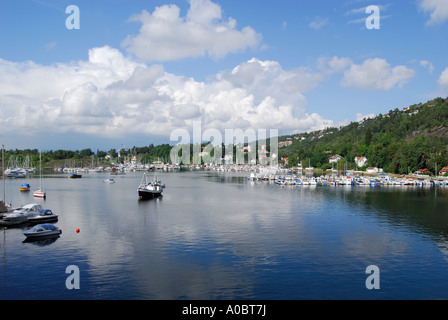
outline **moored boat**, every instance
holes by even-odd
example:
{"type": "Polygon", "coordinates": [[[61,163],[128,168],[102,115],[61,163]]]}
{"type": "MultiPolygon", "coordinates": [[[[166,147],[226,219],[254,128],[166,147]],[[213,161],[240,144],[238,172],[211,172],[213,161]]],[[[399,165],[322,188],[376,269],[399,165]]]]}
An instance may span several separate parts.
{"type": "Polygon", "coordinates": [[[27,219],[35,216],[39,214],[41,210],[43,210],[42,206],[39,204],[29,204],[27,205],[26,205],[21,208],[16,209],[12,212],[5,214],[3,217],[1,224],[6,225],[14,225],[21,224],[29,221],[27,219]]]}
{"type": "Polygon", "coordinates": [[[25,192],[30,191],[30,184],[26,183],[23,183],[20,188],[21,193],[22,192],[25,192]]]}
{"type": "Polygon", "coordinates": [[[52,211],[48,209],[43,209],[45,210],[41,210],[38,215],[30,217],[28,219],[29,222],[34,222],[32,223],[39,222],[37,223],[49,222],[58,220],[58,215],[53,213],[52,211]]]}
{"type": "Polygon", "coordinates": [[[38,189],[34,191],[33,194],[34,197],[41,198],[45,199],[46,197],[46,192],[40,189],[38,189]]]}
{"type": "Polygon", "coordinates": [[[39,224],[29,229],[23,233],[27,238],[33,238],[44,237],[60,235],[62,232],[60,229],[52,224],[39,224]]]}
{"type": "Polygon", "coordinates": [[[40,164],[39,168],[40,174],[40,187],[36,190],[34,191],[33,196],[38,198],[42,198],[45,199],[46,197],[46,192],[43,190],[42,185],[42,172],[41,157],[41,153],[40,155],[40,164]]]}
{"type": "Polygon", "coordinates": [[[142,181],[137,190],[139,196],[139,200],[149,200],[157,198],[162,196],[162,193],[164,188],[164,184],[161,183],[161,181],[157,180],[157,178],[149,182],[147,182],[146,171],[143,176],[142,181]]]}

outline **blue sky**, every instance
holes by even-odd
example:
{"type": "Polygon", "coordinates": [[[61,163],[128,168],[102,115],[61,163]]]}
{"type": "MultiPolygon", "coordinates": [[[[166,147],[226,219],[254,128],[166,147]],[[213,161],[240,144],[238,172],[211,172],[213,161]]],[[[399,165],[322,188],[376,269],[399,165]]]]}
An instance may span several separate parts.
{"type": "Polygon", "coordinates": [[[191,130],[193,121],[201,121],[203,129],[214,128],[224,133],[224,129],[278,129],[284,134],[347,124],[366,116],[376,115],[448,94],[448,61],[447,57],[448,0],[378,1],[350,0],[343,1],[267,0],[192,0],[188,1],[98,0],[81,1],[43,0],[1,0],[0,8],[0,142],[8,148],[79,149],[83,148],[102,149],[136,146],[169,142],[170,134],[176,129],[191,130]],[[364,21],[371,15],[364,10],[371,4],[380,9],[380,29],[368,30],[364,21]],[[66,7],[76,5],[79,9],[80,29],[66,29],[66,7]]]}

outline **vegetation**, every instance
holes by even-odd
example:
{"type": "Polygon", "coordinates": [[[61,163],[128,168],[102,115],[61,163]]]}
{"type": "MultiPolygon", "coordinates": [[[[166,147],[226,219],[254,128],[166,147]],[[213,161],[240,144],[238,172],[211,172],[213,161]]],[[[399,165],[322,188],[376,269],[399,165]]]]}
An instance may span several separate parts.
{"type": "Polygon", "coordinates": [[[328,169],[333,166],[329,162],[331,155],[340,155],[342,158],[338,164],[349,169],[356,169],[355,157],[366,157],[368,161],[367,166],[381,168],[386,172],[404,174],[410,171],[414,172],[421,169],[429,169],[433,174],[448,164],[448,99],[437,98],[424,104],[413,105],[403,110],[391,110],[385,115],[381,114],[375,118],[352,123],[342,128],[329,128],[316,132],[281,138],[292,138],[293,144],[280,149],[280,156],[288,158],[289,166],[295,166],[301,162],[306,166],[310,165],[317,168],[328,169]],[[300,136],[306,139],[295,139],[300,136]]]}

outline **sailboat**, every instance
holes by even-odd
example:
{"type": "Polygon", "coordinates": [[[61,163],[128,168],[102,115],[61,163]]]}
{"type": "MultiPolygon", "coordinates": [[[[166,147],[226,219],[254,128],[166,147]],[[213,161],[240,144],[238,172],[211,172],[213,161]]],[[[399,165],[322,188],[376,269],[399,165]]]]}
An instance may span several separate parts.
{"type": "Polygon", "coordinates": [[[34,191],[33,196],[39,198],[46,198],[46,193],[42,188],[42,174],[41,157],[41,152],[40,154],[40,161],[39,159],[40,165],[40,188],[34,191]]]}

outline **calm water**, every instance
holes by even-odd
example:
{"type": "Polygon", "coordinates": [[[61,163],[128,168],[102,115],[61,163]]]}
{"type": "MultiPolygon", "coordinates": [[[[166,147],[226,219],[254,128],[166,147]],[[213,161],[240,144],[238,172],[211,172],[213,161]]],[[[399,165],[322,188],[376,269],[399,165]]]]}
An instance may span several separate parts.
{"type": "MultiPolygon", "coordinates": [[[[163,199],[139,203],[136,189],[142,176],[138,173],[115,177],[117,183],[109,185],[102,182],[110,175],[96,173],[84,174],[82,179],[69,179],[67,174],[46,174],[43,182],[47,192],[47,199],[41,203],[61,216],[56,224],[63,231],[59,239],[43,243],[24,243],[23,228],[0,230],[0,245],[1,299],[250,299],[448,299],[448,189],[344,187],[282,187],[264,182],[249,182],[245,174],[200,172],[176,173],[157,173],[166,185],[163,199]],[[380,290],[367,290],[365,268],[375,264],[380,270],[380,290]],[[68,290],[64,284],[68,276],[65,271],[69,265],[78,265],[80,272],[80,289],[68,290]]],[[[32,198],[32,192],[24,195],[18,191],[22,182],[29,182],[33,190],[39,183],[37,178],[23,180],[7,180],[6,199],[15,206],[39,201],[32,198]]]]}

